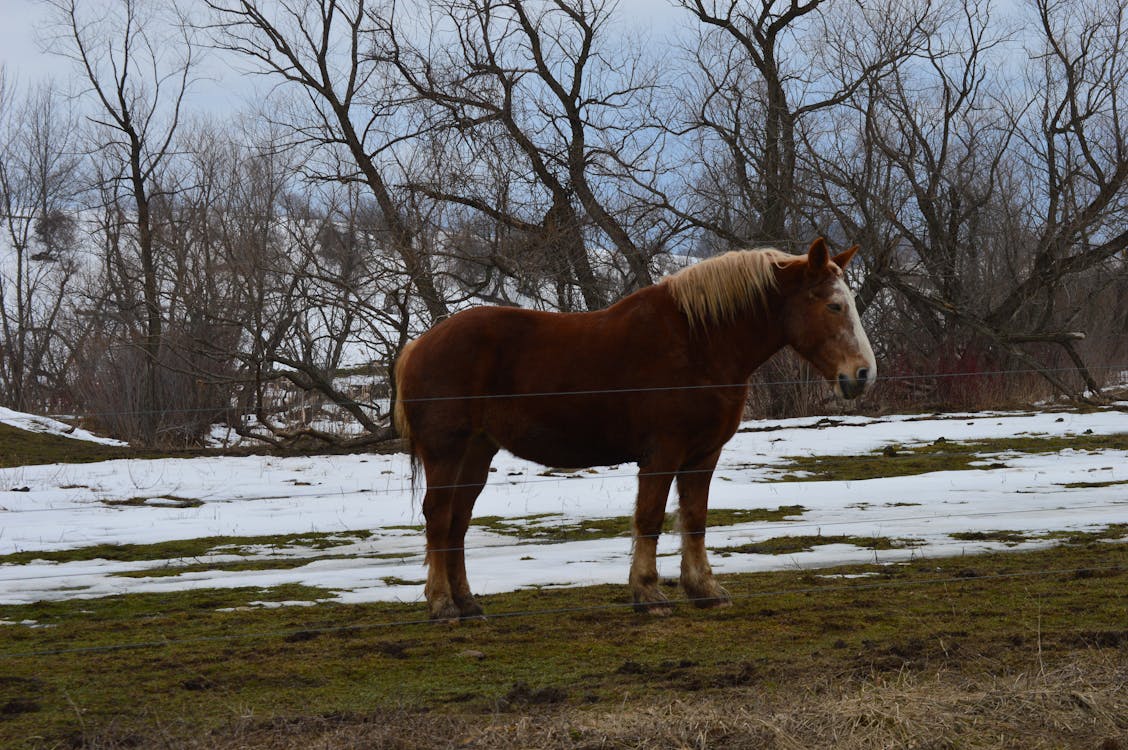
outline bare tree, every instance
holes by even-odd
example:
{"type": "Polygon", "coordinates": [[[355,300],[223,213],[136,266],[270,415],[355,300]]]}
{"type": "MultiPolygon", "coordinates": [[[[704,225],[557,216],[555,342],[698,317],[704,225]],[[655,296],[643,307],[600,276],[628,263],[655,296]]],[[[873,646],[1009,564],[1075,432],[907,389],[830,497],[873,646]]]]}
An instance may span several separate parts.
{"type": "Polygon", "coordinates": [[[20,410],[44,407],[49,399],[61,396],[67,347],[65,334],[60,325],[64,310],[68,305],[76,269],[74,254],[78,240],[78,221],[74,211],[76,155],[74,120],[58,96],[47,88],[39,88],[19,101],[5,89],[3,73],[0,69],[0,217],[8,251],[0,251],[0,402],[20,410]]]}
{"type": "MultiPolygon", "coordinates": [[[[161,170],[170,159],[193,69],[193,45],[185,25],[178,17],[161,18],[155,8],[140,0],[126,0],[110,8],[89,8],[80,0],[47,0],[55,12],[60,33],[56,40],[56,51],[74,60],[86,79],[94,113],[90,117],[97,131],[93,141],[113,166],[102,173],[106,197],[115,202],[128,201],[128,208],[118,214],[130,227],[128,241],[135,246],[139,267],[140,302],[144,313],[138,317],[145,381],[138,409],[142,440],[151,444],[157,440],[162,408],[159,377],[164,318],[159,281],[160,261],[151,206],[161,170]]],[[[123,267],[118,273],[129,274],[123,267]]]]}
{"type": "MultiPolygon", "coordinates": [[[[83,0],[49,0],[57,15],[57,49],[75,60],[84,80],[89,128],[75,128],[57,97],[40,91],[23,100],[0,93],[0,224],[5,255],[0,282],[0,399],[21,409],[46,404],[66,389],[89,410],[123,412],[117,432],[145,442],[200,439],[213,419],[226,419],[236,431],[281,445],[312,438],[341,445],[385,438],[388,385],[374,384],[412,335],[464,305],[480,301],[572,310],[596,308],[649,281],[690,242],[709,250],[757,241],[787,246],[816,232],[866,245],[859,303],[872,324],[891,333],[876,338],[886,371],[1032,369],[1060,392],[1097,394],[1102,384],[1093,363],[1123,337],[1128,213],[1128,129],[1123,120],[1126,0],[1030,0],[1020,32],[986,0],[676,0],[694,29],[677,55],[657,61],[611,0],[210,0],[209,29],[218,48],[251,63],[273,89],[243,130],[226,123],[184,125],[197,52],[190,27],[171,11],[137,0],[95,9],[83,0]],[[349,436],[318,422],[320,415],[350,421],[349,436]],[[363,363],[362,378],[344,371],[363,363]]],[[[816,408],[802,388],[764,408],[816,408]]],[[[794,379],[795,369],[778,361],[776,379],[794,379]]]]}
{"type": "MultiPolygon", "coordinates": [[[[566,272],[578,284],[587,308],[600,308],[611,295],[653,282],[652,261],[670,235],[648,234],[645,218],[631,213],[646,202],[647,190],[634,190],[660,173],[663,130],[649,111],[658,88],[655,66],[612,29],[614,5],[603,0],[555,0],[546,3],[521,0],[444,1],[431,3],[433,25],[419,33],[403,33],[389,22],[382,57],[396,67],[414,98],[427,106],[427,121],[444,133],[440,146],[444,167],[414,181],[412,187],[435,199],[466,207],[523,239],[508,245],[524,251],[525,257],[510,260],[520,265],[540,252],[545,260],[560,259],[556,273],[566,272]],[[626,266],[625,284],[613,291],[593,265],[588,246],[592,241],[608,247],[626,266]]],[[[503,268],[511,264],[495,258],[503,268]]]]}
{"type": "Polygon", "coordinates": [[[1008,358],[1041,373],[1058,391],[1084,398],[1083,390],[1099,393],[1099,383],[1084,364],[1075,343],[1083,338],[1081,306],[1075,301],[1058,310],[1071,282],[1123,252],[1128,239],[1122,228],[1126,202],[1125,131],[1118,108],[1124,77],[1124,5],[1095,7],[1037,2],[1034,8],[1042,41],[1027,37],[1033,63],[1025,86],[1018,86],[1006,59],[1021,50],[993,20],[988,5],[969,1],[954,7],[915,58],[856,93],[853,137],[843,136],[812,171],[822,175],[824,201],[852,236],[870,236],[881,250],[865,290],[870,301],[886,286],[903,302],[901,313],[942,348],[952,345],[962,350],[956,356],[1008,358]],[[1053,369],[1054,360],[1041,353],[1049,343],[1058,346],[1081,376],[1081,384],[1070,384],[1053,369]]]}
{"type": "MultiPolygon", "coordinates": [[[[380,422],[387,412],[377,388],[358,388],[341,374],[341,368],[363,356],[364,361],[386,361],[405,344],[412,316],[407,309],[407,279],[386,249],[384,225],[366,187],[357,182],[322,184],[310,192],[293,149],[278,147],[279,128],[263,130],[210,126],[195,129],[183,143],[180,178],[186,187],[175,191],[175,200],[156,202],[164,224],[176,228],[167,242],[169,326],[181,335],[169,348],[170,369],[196,377],[196,391],[226,394],[211,411],[222,415],[237,434],[281,446],[311,439],[324,443],[357,445],[389,436],[380,422]],[[325,420],[346,421],[364,428],[366,434],[356,439],[350,430],[325,427],[325,420]]],[[[196,407],[207,412],[207,401],[196,407]]]]}
{"type": "Polygon", "coordinates": [[[683,210],[687,217],[727,243],[740,245],[749,241],[787,244],[802,227],[804,181],[799,176],[804,140],[812,136],[810,122],[841,108],[855,93],[913,52],[926,34],[932,17],[927,3],[890,4],[877,11],[861,3],[828,4],[822,0],[678,0],[703,26],[697,47],[689,51],[702,80],[684,101],[687,128],[698,135],[699,151],[715,154],[716,162],[706,163],[694,189],[702,192],[703,206],[683,210]]]}
{"type": "Polygon", "coordinates": [[[1018,284],[986,314],[986,323],[996,329],[1012,323],[1032,302],[1052,306],[1052,294],[1063,278],[1094,269],[1128,249],[1128,229],[1123,228],[1128,215],[1128,124],[1125,120],[1125,102],[1128,97],[1128,2],[1064,2],[1035,0],[1032,6],[1041,30],[1040,46],[1031,51],[1035,65],[1029,86],[1034,98],[1028,111],[1037,113],[1037,119],[1022,129],[1023,159],[1037,191],[1029,198],[1039,229],[1030,263],[1018,284]]]}
{"type": "Polygon", "coordinates": [[[289,0],[267,3],[250,0],[226,1],[208,0],[216,18],[213,28],[218,45],[256,62],[262,72],[299,89],[304,98],[305,110],[291,123],[296,143],[314,148],[323,166],[310,162],[309,175],[316,180],[361,180],[369,189],[379,209],[388,240],[433,321],[449,315],[449,307],[435,281],[431,260],[421,247],[416,226],[397,187],[395,151],[412,135],[380,64],[368,52],[382,32],[377,23],[384,8],[373,8],[364,0],[328,0],[318,3],[289,0]]]}

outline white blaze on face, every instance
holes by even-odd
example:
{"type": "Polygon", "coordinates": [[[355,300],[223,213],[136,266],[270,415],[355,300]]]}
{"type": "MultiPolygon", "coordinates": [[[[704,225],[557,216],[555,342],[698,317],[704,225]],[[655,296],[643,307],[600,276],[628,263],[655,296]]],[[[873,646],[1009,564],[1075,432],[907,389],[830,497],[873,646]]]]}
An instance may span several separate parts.
{"type": "MultiPolygon", "coordinates": [[[[848,353],[846,359],[840,366],[840,372],[854,379],[858,371],[864,368],[867,372],[867,383],[871,383],[877,378],[877,368],[875,358],[868,338],[862,326],[855,302],[855,295],[841,276],[835,283],[835,290],[831,301],[843,305],[844,325],[838,335],[842,343],[843,352],[848,353]]],[[[835,382],[835,389],[842,395],[839,384],[835,382]]]]}

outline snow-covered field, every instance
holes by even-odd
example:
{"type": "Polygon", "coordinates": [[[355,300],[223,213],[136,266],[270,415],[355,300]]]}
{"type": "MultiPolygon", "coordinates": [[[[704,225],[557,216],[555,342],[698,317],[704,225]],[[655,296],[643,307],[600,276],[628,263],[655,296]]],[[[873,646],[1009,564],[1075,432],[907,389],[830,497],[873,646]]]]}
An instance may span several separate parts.
{"type": "MultiPolygon", "coordinates": [[[[68,550],[102,544],[149,544],[206,537],[281,537],[289,541],[221,540],[203,557],[175,560],[0,563],[0,603],[211,587],[269,587],[293,582],[324,589],[324,599],[348,602],[421,599],[424,568],[419,495],[411,493],[408,460],[401,454],[291,458],[251,457],[113,461],[0,469],[0,553],[68,550]],[[264,569],[223,570],[248,560],[261,562],[264,569]]],[[[852,544],[825,544],[792,554],[712,553],[715,571],[725,573],[944,556],[1001,548],[1004,542],[955,540],[953,533],[1010,530],[1026,535],[1016,548],[1050,544],[1049,532],[1096,530],[1128,521],[1128,455],[1115,450],[983,455],[983,468],[861,481],[776,481],[793,456],[853,455],[887,447],[1032,435],[1109,434],[1128,432],[1128,413],[1107,411],[1092,413],[985,413],[932,417],[841,418],[748,422],[726,448],[712,485],[711,508],[753,509],[801,506],[803,510],[783,521],[743,523],[709,530],[707,546],[718,549],[785,535],[875,537],[912,541],[901,548],[877,551],[852,544]]],[[[492,593],[532,586],[560,586],[626,581],[631,543],[626,522],[621,536],[549,543],[535,540],[538,531],[555,527],[582,528],[585,520],[627,516],[633,511],[634,465],[555,473],[507,455],[499,455],[475,514],[506,519],[472,529],[467,537],[468,572],[476,593],[492,593]],[[513,533],[498,533],[499,522],[513,533]]],[[[667,533],[659,545],[660,573],[676,578],[678,537],[667,533]]],[[[4,422],[23,418],[4,413],[4,422]]]]}

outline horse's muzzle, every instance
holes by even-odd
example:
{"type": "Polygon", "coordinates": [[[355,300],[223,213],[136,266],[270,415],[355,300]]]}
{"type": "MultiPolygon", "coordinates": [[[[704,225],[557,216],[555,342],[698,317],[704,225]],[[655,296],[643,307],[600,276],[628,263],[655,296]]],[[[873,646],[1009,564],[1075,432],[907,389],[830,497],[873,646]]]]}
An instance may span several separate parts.
{"type": "Polygon", "coordinates": [[[864,367],[857,370],[854,379],[845,374],[839,374],[837,380],[838,388],[842,397],[846,399],[853,399],[858,397],[864,392],[871,381],[870,376],[870,370],[864,367]]]}

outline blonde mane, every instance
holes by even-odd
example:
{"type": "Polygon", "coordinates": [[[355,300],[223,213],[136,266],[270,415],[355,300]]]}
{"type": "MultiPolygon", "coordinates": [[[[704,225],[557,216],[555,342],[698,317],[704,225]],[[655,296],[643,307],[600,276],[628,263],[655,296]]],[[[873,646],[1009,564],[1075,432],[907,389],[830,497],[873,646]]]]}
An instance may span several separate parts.
{"type": "Polygon", "coordinates": [[[775,269],[798,257],[773,248],[731,251],[699,262],[661,280],[694,328],[729,320],[751,308],[765,305],[768,293],[776,287],[775,269]]]}

